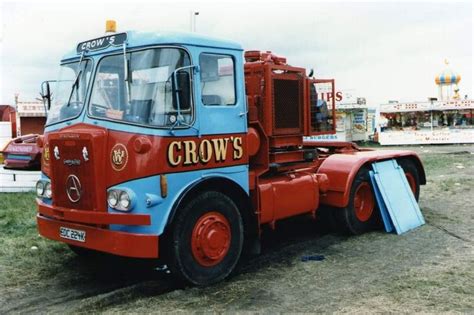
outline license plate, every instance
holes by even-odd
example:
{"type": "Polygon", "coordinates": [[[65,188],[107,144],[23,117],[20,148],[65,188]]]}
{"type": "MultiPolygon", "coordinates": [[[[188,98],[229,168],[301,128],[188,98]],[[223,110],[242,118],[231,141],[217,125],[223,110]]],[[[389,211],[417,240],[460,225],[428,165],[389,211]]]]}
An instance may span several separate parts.
{"type": "Polygon", "coordinates": [[[60,227],[60,237],[71,240],[79,241],[80,242],[85,242],[86,238],[86,232],[84,231],[72,229],[64,227],[60,227]]]}

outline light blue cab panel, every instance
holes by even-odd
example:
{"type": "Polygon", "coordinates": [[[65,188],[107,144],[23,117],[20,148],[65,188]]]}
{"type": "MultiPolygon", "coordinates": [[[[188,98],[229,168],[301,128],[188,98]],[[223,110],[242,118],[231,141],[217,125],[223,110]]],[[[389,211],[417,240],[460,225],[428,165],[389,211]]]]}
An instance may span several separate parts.
{"type": "MultiPolygon", "coordinates": [[[[136,199],[134,208],[129,212],[133,214],[147,214],[151,215],[151,225],[145,226],[111,225],[109,229],[134,233],[153,234],[161,235],[168,221],[168,218],[174,205],[187,188],[198,182],[207,178],[213,178],[218,177],[230,180],[241,186],[243,190],[247,193],[249,192],[248,181],[248,165],[241,165],[229,167],[203,170],[188,172],[183,172],[171,174],[167,174],[168,188],[168,196],[164,198],[158,198],[159,202],[151,206],[147,206],[147,199],[150,195],[161,196],[159,175],[129,181],[109,188],[126,188],[133,191],[136,199]]],[[[125,213],[109,208],[107,212],[114,213],[125,213]]]]}

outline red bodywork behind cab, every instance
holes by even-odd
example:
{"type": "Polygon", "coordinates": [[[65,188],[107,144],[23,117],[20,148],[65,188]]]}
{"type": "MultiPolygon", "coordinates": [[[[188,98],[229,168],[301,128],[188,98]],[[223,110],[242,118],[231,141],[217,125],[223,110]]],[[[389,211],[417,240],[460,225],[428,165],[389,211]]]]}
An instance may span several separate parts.
{"type": "Polygon", "coordinates": [[[333,79],[316,79],[306,75],[306,69],[287,64],[286,58],[277,56],[270,52],[246,51],[245,78],[248,108],[248,123],[249,185],[253,207],[258,215],[259,223],[274,226],[276,221],[300,214],[311,214],[315,216],[317,209],[322,205],[341,208],[346,207],[349,202],[351,187],[356,175],[362,167],[369,168],[372,162],[392,159],[412,161],[418,170],[420,184],[425,184],[426,180],[422,164],[416,153],[409,151],[378,151],[360,148],[353,143],[345,142],[327,142],[305,141],[304,136],[336,134],[335,107],[335,97],[330,98],[331,105],[324,103],[315,86],[328,85],[331,96],[335,94],[335,83],[333,79]]]}

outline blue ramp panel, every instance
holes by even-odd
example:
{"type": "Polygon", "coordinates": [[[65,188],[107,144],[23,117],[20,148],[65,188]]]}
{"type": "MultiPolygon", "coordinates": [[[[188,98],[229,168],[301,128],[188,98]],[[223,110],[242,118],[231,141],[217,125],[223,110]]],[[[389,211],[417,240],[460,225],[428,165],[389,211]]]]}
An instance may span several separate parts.
{"type": "Polygon", "coordinates": [[[388,233],[392,232],[395,228],[393,224],[387,209],[383,200],[383,198],[377,185],[375,179],[374,175],[374,171],[369,171],[371,181],[376,199],[376,201],[379,207],[383,221],[386,233],[387,232],[388,233]]]}
{"type": "Polygon", "coordinates": [[[425,222],[415,198],[412,192],[403,170],[395,160],[372,163],[373,172],[371,176],[377,201],[380,207],[383,220],[387,232],[393,230],[392,225],[395,229],[398,235],[425,224],[425,222]]]}

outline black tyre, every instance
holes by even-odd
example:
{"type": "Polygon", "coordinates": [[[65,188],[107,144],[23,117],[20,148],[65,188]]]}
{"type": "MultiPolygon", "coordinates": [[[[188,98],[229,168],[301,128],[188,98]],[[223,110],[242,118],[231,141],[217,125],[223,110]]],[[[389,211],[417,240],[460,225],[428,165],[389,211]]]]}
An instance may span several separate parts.
{"type": "Polygon", "coordinates": [[[420,180],[418,170],[414,162],[410,160],[406,159],[403,159],[398,161],[398,163],[402,168],[404,171],[411,189],[417,201],[419,200],[420,188],[420,180]]]}
{"type": "Polygon", "coordinates": [[[236,205],[230,198],[220,192],[210,191],[201,194],[186,204],[183,209],[179,209],[168,232],[165,243],[167,253],[166,258],[168,266],[172,274],[182,280],[193,285],[204,286],[219,282],[228,276],[234,269],[241,255],[244,239],[242,218],[236,205]]]}
{"type": "Polygon", "coordinates": [[[338,227],[337,229],[345,234],[352,234],[357,235],[381,227],[381,223],[380,216],[369,175],[369,170],[366,168],[361,168],[355,178],[351,187],[349,202],[345,208],[338,208],[334,209],[334,217],[338,227]]]}

